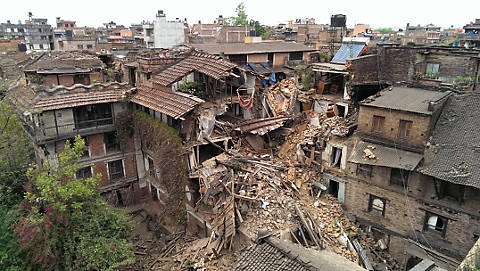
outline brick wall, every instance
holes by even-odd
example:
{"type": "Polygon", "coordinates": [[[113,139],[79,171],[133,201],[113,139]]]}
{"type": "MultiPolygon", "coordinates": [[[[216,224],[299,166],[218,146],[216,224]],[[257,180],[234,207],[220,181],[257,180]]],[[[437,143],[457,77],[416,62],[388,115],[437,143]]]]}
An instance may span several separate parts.
{"type": "Polygon", "coordinates": [[[43,76],[43,85],[50,87],[52,86],[56,86],[58,85],[57,76],[55,75],[45,75],[47,76],[43,76]]]}
{"type": "Polygon", "coordinates": [[[407,142],[401,142],[401,143],[416,147],[426,146],[425,145],[430,132],[430,117],[423,115],[384,109],[365,106],[360,106],[358,125],[358,130],[363,133],[368,134],[372,134],[372,130],[373,116],[376,115],[385,117],[384,126],[384,132],[376,135],[395,142],[399,142],[398,136],[399,124],[400,119],[413,121],[412,122],[411,134],[407,142]]]}
{"type": "Polygon", "coordinates": [[[347,59],[347,63],[346,65],[350,74],[350,82],[353,84],[363,84],[366,82],[374,82],[379,81],[378,74],[377,55],[369,55],[365,56],[362,56],[358,58],[351,59],[347,59]]]}
{"type": "Polygon", "coordinates": [[[103,138],[103,134],[93,134],[95,135],[90,135],[88,140],[89,140],[90,155],[93,157],[106,155],[105,154],[105,152],[103,138]]]}
{"type": "Polygon", "coordinates": [[[414,69],[413,65],[416,59],[416,53],[414,49],[410,48],[381,48],[379,52],[380,54],[380,63],[381,79],[386,81],[393,82],[412,80],[414,75],[414,69]]]}
{"type": "Polygon", "coordinates": [[[250,54],[246,57],[248,57],[248,62],[267,62],[267,54],[250,54]]]}
{"type": "Polygon", "coordinates": [[[286,64],[286,60],[288,60],[289,54],[290,53],[275,53],[274,56],[274,63],[273,65],[274,67],[283,66],[286,64]]]}
{"type": "Polygon", "coordinates": [[[59,80],[60,84],[61,85],[69,87],[74,85],[73,75],[58,75],[59,80]]]}
{"type": "MultiPolygon", "coordinates": [[[[469,211],[463,211],[467,205],[478,208],[480,203],[475,197],[466,198],[466,204],[462,205],[444,200],[436,200],[434,184],[431,178],[417,173],[410,173],[407,189],[408,195],[406,199],[403,188],[389,185],[390,168],[373,167],[372,177],[367,179],[362,176],[357,176],[355,171],[356,165],[349,162],[346,171],[347,177],[345,205],[348,213],[352,213],[367,223],[382,229],[391,234],[412,239],[431,247],[451,257],[462,259],[473,245],[475,241],[473,234],[480,232],[480,216],[469,211]],[[427,211],[448,218],[447,228],[445,238],[436,232],[431,230],[424,231],[425,216],[427,211]],[[368,211],[370,195],[374,195],[386,199],[384,217],[379,213],[368,211]]],[[[403,251],[401,243],[396,242],[390,251],[400,260],[403,256],[403,251]]],[[[470,191],[465,194],[473,193],[470,191]]]]}

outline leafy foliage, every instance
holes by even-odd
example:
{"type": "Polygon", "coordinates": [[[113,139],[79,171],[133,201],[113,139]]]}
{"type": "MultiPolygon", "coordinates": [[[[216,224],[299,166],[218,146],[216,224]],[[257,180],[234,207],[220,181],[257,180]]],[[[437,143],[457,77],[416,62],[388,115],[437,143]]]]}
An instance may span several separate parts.
{"type": "Polygon", "coordinates": [[[267,38],[270,34],[265,27],[261,25],[259,21],[251,20],[250,22],[250,26],[254,26],[255,30],[256,36],[259,36],[263,38],[267,38]]]}
{"type": "Polygon", "coordinates": [[[33,159],[33,148],[30,140],[23,130],[19,117],[14,113],[12,108],[0,100],[0,204],[8,206],[11,206],[19,202],[23,197],[24,191],[23,186],[27,179],[26,172],[33,159]]]}
{"type": "Polygon", "coordinates": [[[100,175],[84,179],[75,179],[74,174],[81,167],[77,162],[82,155],[85,148],[85,142],[79,136],[75,138],[73,146],[67,141],[64,152],[59,155],[57,163],[47,162],[40,168],[30,171],[28,175],[30,180],[26,187],[27,192],[21,206],[20,218],[15,228],[20,246],[20,250],[30,256],[25,258],[25,262],[34,269],[75,270],[111,270],[117,266],[133,262],[132,248],[127,239],[132,229],[132,224],[129,218],[118,210],[102,201],[97,187],[100,175]]]}
{"type": "Polygon", "coordinates": [[[473,80],[473,76],[457,76],[454,81],[454,84],[469,84],[473,83],[474,79],[473,80]]]}
{"type": "Polygon", "coordinates": [[[302,90],[310,90],[313,86],[314,82],[313,75],[312,71],[304,66],[300,65],[299,65],[294,68],[294,71],[297,76],[298,76],[300,83],[302,87],[302,90]]]}
{"type": "Polygon", "coordinates": [[[19,245],[17,241],[17,237],[14,231],[14,226],[17,222],[18,218],[17,212],[17,208],[12,208],[8,206],[4,205],[0,205],[0,269],[8,271],[19,271],[27,269],[23,261],[24,254],[19,250],[19,245]]]}
{"type": "Polygon", "coordinates": [[[380,28],[373,30],[382,34],[388,34],[395,33],[395,31],[391,28],[380,28]]]}
{"type": "Polygon", "coordinates": [[[228,19],[229,24],[233,26],[244,26],[248,25],[247,15],[246,13],[245,6],[244,2],[241,2],[237,5],[236,10],[236,16],[230,17],[228,19]]]}
{"type": "Polygon", "coordinates": [[[183,201],[185,194],[185,187],[187,179],[187,172],[183,156],[181,139],[178,135],[178,132],[164,123],[154,119],[149,115],[140,111],[126,115],[122,115],[116,123],[117,133],[122,148],[126,148],[125,144],[132,141],[128,140],[134,133],[138,135],[142,143],[142,147],[153,153],[154,166],[158,174],[156,174],[157,181],[168,193],[168,197],[165,205],[169,207],[165,210],[167,215],[172,216],[176,216],[179,224],[183,224],[185,217],[185,208],[183,201]]]}

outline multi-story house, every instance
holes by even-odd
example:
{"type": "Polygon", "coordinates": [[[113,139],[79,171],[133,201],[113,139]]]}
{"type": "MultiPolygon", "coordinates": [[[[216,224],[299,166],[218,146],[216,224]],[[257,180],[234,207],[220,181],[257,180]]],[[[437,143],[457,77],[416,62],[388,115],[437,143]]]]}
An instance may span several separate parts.
{"type": "Polygon", "coordinates": [[[115,127],[119,114],[128,110],[128,104],[126,98],[131,88],[128,84],[115,82],[105,83],[102,78],[104,69],[103,63],[96,56],[61,52],[42,55],[39,59],[35,59],[26,68],[27,85],[23,88],[16,89],[9,99],[16,107],[24,117],[26,130],[32,138],[38,162],[47,161],[56,161],[58,154],[62,152],[67,141],[72,143],[74,137],[80,136],[85,140],[87,147],[80,161],[82,168],[76,173],[76,177],[89,177],[94,175],[101,174],[101,180],[99,187],[106,199],[113,204],[124,205],[133,203],[135,193],[139,191],[134,148],[121,149],[116,136],[115,127]],[[65,55],[64,59],[58,55],[65,55]],[[31,71],[34,66],[36,71],[31,71]]]}
{"type": "MultiPolygon", "coordinates": [[[[456,143],[453,135],[456,125],[465,125],[463,121],[456,121],[451,117],[463,115],[466,107],[458,105],[467,99],[466,97],[452,97],[451,92],[440,92],[414,88],[392,87],[360,102],[357,133],[347,138],[335,138],[327,142],[323,156],[324,178],[327,182],[329,192],[343,202],[347,210],[377,241],[382,242],[392,255],[408,270],[424,259],[432,259],[438,266],[452,271],[474,243],[480,227],[477,216],[473,211],[480,207],[475,198],[479,195],[478,184],[468,176],[475,176],[476,168],[467,166],[473,162],[470,155],[448,163],[451,154],[467,152],[468,146],[456,143]],[[438,157],[438,150],[442,151],[443,157],[438,157]]],[[[463,133],[468,134],[467,129],[459,130],[463,133]]],[[[467,119],[473,114],[466,114],[467,119]]]]}
{"type": "Polygon", "coordinates": [[[53,50],[54,44],[52,30],[51,26],[47,23],[47,19],[31,18],[23,23],[13,24],[9,21],[5,23],[0,24],[0,38],[5,39],[15,39],[24,40],[25,42],[27,52],[38,51],[46,51],[53,50]]]}

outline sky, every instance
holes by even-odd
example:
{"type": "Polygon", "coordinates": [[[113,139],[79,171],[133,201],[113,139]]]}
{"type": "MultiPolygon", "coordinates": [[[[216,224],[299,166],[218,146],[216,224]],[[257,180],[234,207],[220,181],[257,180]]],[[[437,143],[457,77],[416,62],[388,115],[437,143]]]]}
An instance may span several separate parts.
{"type": "MultiPolygon", "coordinates": [[[[387,27],[404,28],[407,23],[425,25],[431,23],[446,28],[452,25],[459,28],[479,17],[480,1],[476,0],[457,0],[453,1],[439,0],[416,0],[384,1],[372,0],[368,1],[352,0],[329,1],[315,0],[244,0],[248,18],[257,20],[266,25],[275,25],[292,20],[304,18],[315,18],[316,23],[329,24],[331,14],[345,14],[347,18],[347,26],[351,27],[359,23],[369,24],[373,28],[387,27]],[[461,7],[461,11],[454,8],[461,7]]],[[[77,26],[100,26],[104,23],[111,21],[128,26],[132,23],[138,23],[143,20],[154,21],[157,10],[164,10],[168,20],[187,18],[188,23],[193,24],[200,20],[204,23],[212,23],[219,14],[227,17],[235,15],[235,8],[240,1],[222,0],[183,0],[179,1],[153,0],[139,0],[135,1],[117,0],[88,0],[66,1],[48,0],[44,1],[34,0],[23,0],[20,4],[14,1],[1,0],[0,9],[0,23],[11,19],[12,23],[27,19],[28,12],[32,12],[34,17],[47,18],[50,24],[54,26],[56,16],[66,20],[77,20],[77,26]]]]}

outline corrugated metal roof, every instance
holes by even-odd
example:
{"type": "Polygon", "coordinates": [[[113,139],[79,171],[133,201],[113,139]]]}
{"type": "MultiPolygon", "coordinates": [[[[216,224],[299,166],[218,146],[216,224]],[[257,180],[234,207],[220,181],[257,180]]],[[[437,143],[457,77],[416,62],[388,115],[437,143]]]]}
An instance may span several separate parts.
{"type": "Polygon", "coordinates": [[[423,89],[416,88],[394,87],[393,88],[382,91],[377,95],[367,98],[359,104],[363,105],[389,109],[425,114],[432,114],[433,112],[428,109],[430,102],[436,103],[448,96],[450,93],[449,91],[445,92],[432,91],[423,89]]]}
{"type": "Polygon", "coordinates": [[[406,151],[393,148],[386,147],[381,145],[369,143],[363,141],[359,141],[356,145],[348,161],[359,164],[365,164],[369,165],[386,167],[403,169],[411,171],[416,168],[416,167],[422,159],[424,157],[420,154],[406,151]],[[373,159],[365,157],[364,150],[368,149],[374,154],[375,158],[373,159]]]}
{"type": "Polygon", "coordinates": [[[131,99],[131,101],[172,117],[172,118],[176,119],[182,116],[188,112],[192,110],[198,105],[205,101],[195,96],[179,92],[169,92],[152,88],[145,86],[140,86],[135,94],[131,99]]]}
{"type": "Polygon", "coordinates": [[[336,53],[332,60],[331,59],[331,63],[335,63],[344,64],[346,63],[346,59],[358,57],[362,52],[366,46],[364,43],[342,43],[342,44],[340,48],[336,53]]]}

